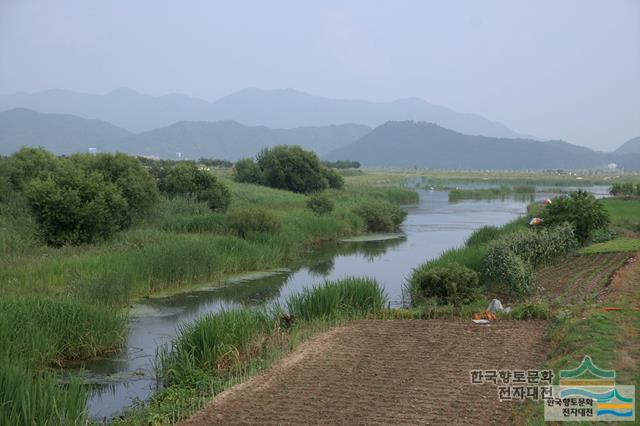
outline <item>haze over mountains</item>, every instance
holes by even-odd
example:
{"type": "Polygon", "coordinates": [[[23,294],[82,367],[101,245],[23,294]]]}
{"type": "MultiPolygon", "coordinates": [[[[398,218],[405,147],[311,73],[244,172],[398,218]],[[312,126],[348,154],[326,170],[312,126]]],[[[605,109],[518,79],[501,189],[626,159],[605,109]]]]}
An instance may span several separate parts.
{"type": "Polygon", "coordinates": [[[273,128],[289,128],[353,123],[374,127],[390,120],[412,120],[434,122],[462,133],[501,137],[522,137],[504,125],[474,114],[459,113],[444,107],[430,104],[422,99],[409,98],[388,102],[379,102],[333,99],[315,96],[291,89],[265,90],[259,89],[245,89],[226,96],[213,103],[179,94],[156,96],[141,94],[130,89],[119,89],[103,95],[88,94],[55,89],[31,94],[21,93],[0,96],[0,109],[27,108],[40,112],[70,114],[85,118],[103,120],[136,133],[170,125],[180,121],[210,121],[233,120],[245,125],[265,126],[273,128]]]}
{"type": "Polygon", "coordinates": [[[413,98],[386,103],[334,100],[316,97],[291,90],[268,91],[247,89],[212,103],[180,95],[153,97],[126,90],[115,91],[105,95],[88,95],[56,90],[32,95],[20,94],[1,97],[0,102],[34,105],[41,109],[81,111],[83,115],[107,117],[130,128],[143,128],[179,117],[186,118],[160,127],[135,133],[104,120],[89,119],[70,114],[44,113],[22,108],[0,111],[0,154],[10,154],[24,145],[41,146],[57,154],[85,152],[91,147],[103,152],[120,151],[135,155],[195,159],[203,157],[231,160],[254,156],[263,148],[280,144],[301,145],[330,160],[356,160],[367,166],[421,167],[457,169],[579,169],[602,168],[613,162],[626,169],[640,170],[640,138],[631,139],[613,153],[602,153],[561,141],[542,141],[521,137],[504,126],[473,115],[461,114],[413,98]],[[382,119],[383,124],[373,128],[363,124],[333,124],[285,128],[297,122],[337,122],[348,116],[355,121],[374,123],[382,119]],[[406,120],[392,121],[395,115],[412,115],[415,111],[441,120],[433,122],[406,120]],[[475,133],[466,134],[444,126],[442,122],[449,122],[475,133]],[[283,128],[274,128],[264,125],[247,125],[246,122],[279,123],[283,128]],[[205,116],[221,117],[216,121],[204,120],[205,116]],[[496,133],[489,137],[478,132],[496,133]],[[241,116],[243,122],[230,119],[241,116]]]}
{"type": "Polygon", "coordinates": [[[402,122],[388,122],[378,127],[352,144],[333,151],[325,157],[330,160],[355,158],[365,165],[376,166],[419,167],[445,169],[580,169],[603,168],[613,162],[623,167],[636,170],[640,169],[640,154],[621,155],[614,153],[602,153],[561,141],[539,141],[528,139],[497,138],[462,134],[431,123],[404,121],[402,122]]]}
{"type": "Polygon", "coordinates": [[[21,108],[0,112],[0,154],[9,154],[24,146],[41,146],[57,154],[70,154],[76,152],[87,152],[90,147],[102,152],[120,151],[135,155],[155,156],[175,159],[179,151],[182,158],[196,159],[201,157],[231,160],[254,156],[263,148],[280,144],[301,145],[322,155],[334,149],[351,143],[370,131],[370,127],[352,124],[286,129],[273,129],[262,126],[245,126],[233,121],[207,122],[178,122],[166,127],[136,134],[99,120],[89,120],[66,114],[46,114],[21,108]]]}
{"type": "Polygon", "coordinates": [[[0,154],[9,154],[15,152],[22,146],[41,146],[57,154],[70,154],[76,152],[86,152],[91,147],[102,146],[106,147],[111,146],[117,141],[132,134],[128,131],[101,120],[88,120],[73,115],[63,114],[45,114],[21,108],[0,112],[0,154]]]}
{"type": "Polygon", "coordinates": [[[615,152],[617,154],[640,154],[640,136],[638,136],[629,140],[620,146],[615,152]]]}

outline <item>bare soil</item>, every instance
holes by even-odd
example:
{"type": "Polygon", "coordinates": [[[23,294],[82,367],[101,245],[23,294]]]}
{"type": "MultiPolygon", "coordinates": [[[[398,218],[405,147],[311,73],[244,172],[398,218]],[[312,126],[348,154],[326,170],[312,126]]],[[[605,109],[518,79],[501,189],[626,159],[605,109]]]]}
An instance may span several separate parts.
{"type": "Polygon", "coordinates": [[[183,424],[188,425],[218,424],[223,425],[250,424],[438,424],[510,424],[515,402],[499,402],[495,385],[470,385],[470,369],[528,369],[541,367],[547,350],[544,333],[547,323],[542,321],[506,321],[480,326],[464,321],[420,320],[367,320],[336,328],[312,338],[269,370],[220,394],[207,406],[183,424]]]}

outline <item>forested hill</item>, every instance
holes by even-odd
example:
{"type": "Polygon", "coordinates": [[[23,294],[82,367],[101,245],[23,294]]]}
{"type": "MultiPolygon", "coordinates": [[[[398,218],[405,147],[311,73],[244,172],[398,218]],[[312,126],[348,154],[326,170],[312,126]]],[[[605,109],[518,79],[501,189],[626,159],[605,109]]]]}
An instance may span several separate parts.
{"type": "Polygon", "coordinates": [[[629,169],[640,169],[640,156],[630,156],[602,153],[561,141],[540,141],[516,138],[497,138],[463,134],[431,123],[407,121],[385,123],[346,147],[337,149],[325,156],[327,160],[350,159],[359,161],[364,165],[375,166],[420,167],[446,169],[584,169],[604,167],[611,162],[616,162],[629,169]]]}
{"type": "Polygon", "coordinates": [[[87,152],[88,148],[107,146],[112,146],[116,141],[128,136],[130,132],[106,122],[98,120],[89,120],[66,114],[45,114],[19,108],[11,110],[0,112],[0,154],[9,154],[15,152],[22,146],[40,146],[58,154],[70,154],[76,152],[87,152]]]}

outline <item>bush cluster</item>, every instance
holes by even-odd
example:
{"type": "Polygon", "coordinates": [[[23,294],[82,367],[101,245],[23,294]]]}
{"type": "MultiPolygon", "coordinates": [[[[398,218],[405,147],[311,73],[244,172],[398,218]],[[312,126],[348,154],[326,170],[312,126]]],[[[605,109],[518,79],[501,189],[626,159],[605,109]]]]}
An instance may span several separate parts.
{"type": "Polygon", "coordinates": [[[228,212],[226,219],[226,226],[241,238],[246,238],[256,234],[271,233],[278,231],[280,227],[280,223],[276,217],[270,212],[266,210],[257,208],[242,208],[228,212]]]}
{"type": "Polygon", "coordinates": [[[577,246],[576,238],[573,227],[568,222],[549,228],[524,230],[503,236],[490,244],[485,259],[485,267],[487,275],[495,282],[505,284],[514,295],[522,295],[530,292],[533,280],[533,270],[536,266],[550,262],[560,257],[564,257],[577,246]]]}
{"type": "Polygon", "coordinates": [[[332,200],[325,194],[321,193],[316,193],[309,196],[306,201],[306,205],[310,210],[319,215],[322,215],[330,213],[334,210],[334,204],[332,200]]]}
{"type": "Polygon", "coordinates": [[[257,156],[256,161],[249,159],[242,159],[235,164],[234,175],[236,181],[241,182],[259,184],[275,188],[306,194],[330,188],[341,189],[344,184],[343,178],[337,172],[322,164],[314,152],[305,150],[299,146],[281,145],[265,149],[257,156]]]}
{"type": "Polygon", "coordinates": [[[603,204],[590,193],[583,190],[578,190],[566,196],[555,198],[552,203],[548,205],[542,210],[541,215],[546,226],[554,226],[566,222],[572,224],[577,238],[581,244],[585,244],[589,241],[594,230],[606,228],[610,222],[608,213],[603,204]]]}
{"type": "Polygon", "coordinates": [[[1,172],[3,184],[16,194],[25,197],[38,226],[39,233],[43,241],[50,245],[79,244],[107,238],[117,231],[125,228],[146,215],[159,201],[158,190],[152,177],[136,159],[123,154],[74,155],[66,158],[58,158],[41,148],[24,148],[2,161],[1,172]]]}
{"type": "Polygon", "coordinates": [[[164,193],[171,197],[181,196],[193,198],[199,201],[206,202],[212,211],[221,212],[226,211],[230,204],[231,200],[231,194],[228,188],[209,172],[199,167],[195,163],[189,162],[181,162],[168,170],[161,177],[159,182],[160,190],[164,193]]]}
{"type": "Polygon", "coordinates": [[[458,263],[453,262],[447,264],[430,268],[418,269],[411,278],[414,285],[418,290],[423,298],[435,298],[439,304],[446,304],[461,305],[473,302],[479,294],[479,273],[458,263]]]}
{"type": "Polygon", "coordinates": [[[610,191],[611,194],[616,196],[620,195],[627,196],[640,196],[640,183],[634,184],[630,182],[625,183],[614,183],[611,188],[610,191]]]}
{"type": "Polygon", "coordinates": [[[371,200],[359,206],[355,211],[365,222],[368,231],[373,232],[391,232],[397,230],[400,225],[408,214],[397,204],[382,200],[371,200]]]}

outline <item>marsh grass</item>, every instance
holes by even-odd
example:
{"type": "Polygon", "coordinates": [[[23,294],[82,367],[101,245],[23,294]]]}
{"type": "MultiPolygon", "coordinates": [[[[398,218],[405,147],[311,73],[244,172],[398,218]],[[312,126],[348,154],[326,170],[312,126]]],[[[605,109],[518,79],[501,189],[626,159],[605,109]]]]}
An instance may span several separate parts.
{"type": "Polygon", "coordinates": [[[386,298],[381,288],[375,280],[363,278],[349,278],[308,289],[300,294],[290,296],[286,303],[292,323],[282,322],[287,309],[277,306],[267,309],[240,308],[222,311],[204,316],[193,322],[181,326],[171,345],[160,349],[157,356],[157,368],[158,380],[165,385],[164,389],[155,395],[148,406],[131,411],[120,424],[140,424],[177,422],[201,407],[208,398],[266,368],[293,349],[310,335],[350,320],[379,314],[383,311],[386,298]]]}
{"type": "Polygon", "coordinates": [[[24,365],[35,368],[61,363],[66,360],[86,359],[118,348],[123,341],[126,321],[124,315],[111,308],[86,304],[78,301],[35,296],[18,298],[11,297],[0,300],[0,358],[18,360],[24,365]]]}
{"type": "Polygon", "coordinates": [[[71,300],[33,296],[20,298],[11,297],[0,300],[0,392],[0,425],[73,425],[86,423],[86,411],[87,389],[76,380],[61,385],[59,378],[46,368],[59,365],[68,360],[87,359],[119,348],[124,338],[125,319],[122,314],[112,309],[71,300]]]}
{"type": "Polygon", "coordinates": [[[449,191],[448,197],[450,202],[472,199],[489,199],[504,198],[514,196],[518,196],[522,198],[528,196],[532,197],[535,192],[535,187],[531,185],[519,185],[511,186],[501,185],[500,187],[494,188],[459,189],[453,189],[449,191]]]}
{"type": "MultiPolygon", "coordinates": [[[[295,261],[317,242],[363,233],[367,229],[364,220],[353,211],[367,201],[411,202],[418,199],[416,192],[384,186],[401,184],[401,174],[375,181],[371,176],[355,176],[345,189],[326,191],[336,205],[333,212],[319,217],[305,207],[305,196],[255,185],[234,183],[223,173],[219,178],[227,183],[233,194],[231,209],[260,208],[277,218],[281,225],[277,231],[237,237],[230,232],[225,215],[212,213],[206,204],[186,198],[163,199],[152,213],[129,230],[119,233],[108,241],[75,247],[50,248],[38,241],[35,226],[24,203],[18,199],[0,204],[0,357],[9,365],[20,360],[24,381],[35,387],[0,388],[0,393],[16,392],[23,401],[47,391],[50,395],[41,399],[59,405],[58,413],[63,423],[74,424],[76,399],[62,400],[47,380],[47,368],[117,350],[126,332],[126,320],[122,311],[134,298],[173,291],[221,279],[228,275],[285,266],[295,261]]],[[[260,368],[260,360],[268,360],[270,355],[256,356],[254,342],[264,337],[266,348],[273,352],[279,335],[255,325],[256,337],[248,348],[233,338],[232,328],[218,338],[228,350],[208,359],[196,347],[215,346],[216,336],[192,334],[176,352],[181,354],[177,366],[238,360],[236,368],[260,368]]],[[[188,373],[211,386],[195,368],[183,368],[185,382],[193,382],[188,373]]],[[[15,418],[8,406],[0,405],[0,419],[15,418]]],[[[34,416],[27,416],[27,424],[56,424],[54,420],[33,421],[34,416]]],[[[18,373],[7,372],[5,384],[18,373]]],[[[245,373],[231,369],[235,377],[245,373]]],[[[223,380],[233,380],[232,375],[223,380]]]]}
{"type": "Polygon", "coordinates": [[[287,301],[287,310],[293,317],[307,321],[317,319],[329,319],[338,316],[365,316],[380,311],[385,307],[386,299],[383,290],[375,280],[368,278],[347,278],[339,281],[329,282],[304,290],[300,293],[292,295],[287,301]]]}
{"type": "Polygon", "coordinates": [[[195,322],[183,325],[178,330],[178,336],[169,349],[160,350],[158,359],[164,382],[168,384],[188,381],[192,376],[194,371],[201,370],[216,372],[223,369],[241,362],[247,357],[262,350],[260,341],[265,339],[275,330],[275,321],[268,313],[262,310],[246,309],[233,309],[219,312],[201,317],[195,322]]]}
{"type": "Polygon", "coordinates": [[[85,407],[87,399],[87,391],[76,379],[67,384],[60,384],[56,377],[48,373],[41,374],[35,379],[33,374],[23,368],[5,360],[0,367],[0,424],[16,426],[31,426],[35,425],[52,426],[85,425],[88,421],[85,407]]]}

